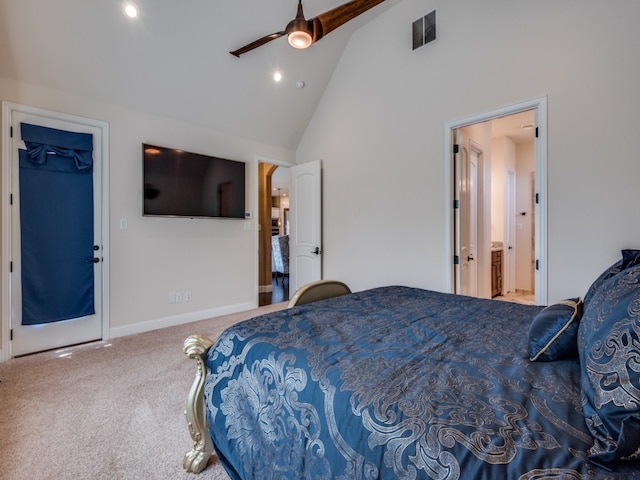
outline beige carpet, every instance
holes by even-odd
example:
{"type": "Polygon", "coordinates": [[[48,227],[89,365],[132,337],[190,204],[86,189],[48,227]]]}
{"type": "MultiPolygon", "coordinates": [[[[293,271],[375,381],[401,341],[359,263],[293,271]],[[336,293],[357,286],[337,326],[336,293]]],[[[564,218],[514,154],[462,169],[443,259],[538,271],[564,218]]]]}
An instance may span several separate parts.
{"type": "Polygon", "coordinates": [[[160,479],[225,480],[229,478],[216,459],[199,475],[185,473],[182,467],[182,456],[192,446],[183,413],[185,400],[195,373],[196,364],[182,353],[183,340],[190,334],[203,333],[215,339],[224,328],[246,318],[284,308],[286,302],[250,311],[141,334],[13,359],[0,365],[0,479],[5,480],[42,479],[82,479],[153,480],[160,479]]]}

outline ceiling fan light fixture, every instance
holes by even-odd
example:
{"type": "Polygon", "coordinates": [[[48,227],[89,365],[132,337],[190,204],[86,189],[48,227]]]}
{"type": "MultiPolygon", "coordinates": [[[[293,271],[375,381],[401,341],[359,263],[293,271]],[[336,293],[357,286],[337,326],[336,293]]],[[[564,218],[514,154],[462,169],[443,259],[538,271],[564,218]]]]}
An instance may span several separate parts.
{"type": "Polygon", "coordinates": [[[299,30],[293,31],[288,35],[288,41],[291,46],[298,49],[304,49],[310,46],[312,42],[312,37],[310,33],[304,30],[299,30]]]}

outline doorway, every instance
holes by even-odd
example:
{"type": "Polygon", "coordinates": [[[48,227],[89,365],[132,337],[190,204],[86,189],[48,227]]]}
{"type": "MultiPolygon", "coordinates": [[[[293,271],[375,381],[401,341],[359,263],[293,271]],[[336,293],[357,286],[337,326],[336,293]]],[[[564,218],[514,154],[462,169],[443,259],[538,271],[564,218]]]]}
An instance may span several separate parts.
{"type": "Polygon", "coordinates": [[[258,169],[259,173],[259,261],[259,306],[267,305],[289,301],[289,273],[288,269],[290,224],[289,205],[290,192],[289,167],[259,161],[258,169]]]}
{"type": "Polygon", "coordinates": [[[546,304],[546,210],[543,203],[546,196],[546,145],[543,138],[546,127],[546,99],[543,98],[447,125],[447,131],[454,153],[447,156],[452,189],[449,198],[453,200],[453,209],[450,216],[453,265],[451,272],[451,288],[454,293],[526,303],[546,304]],[[476,245],[476,253],[469,256],[469,247],[476,245]],[[479,155],[473,153],[473,144],[479,155]]]}
{"type": "Polygon", "coordinates": [[[3,283],[3,301],[2,359],[104,338],[108,338],[108,265],[105,261],[108,249],[107,214],[106,165],[108,161],[108,124],[102,122],[15,104],[3,103],[3,190],[9,193],[3,197],[3,263],[10,266],[9,282],[3,283]],[[47,237],[46,249],[41,242],[41,236],[47,237]]]}

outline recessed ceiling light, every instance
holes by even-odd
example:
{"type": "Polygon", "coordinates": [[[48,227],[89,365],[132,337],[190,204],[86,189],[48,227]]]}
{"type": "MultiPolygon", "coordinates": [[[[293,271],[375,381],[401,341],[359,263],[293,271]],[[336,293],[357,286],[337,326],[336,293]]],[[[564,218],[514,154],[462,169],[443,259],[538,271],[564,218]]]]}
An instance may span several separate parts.
{"type": "Polygon", "coordinates": [[[282,78],[282,74],[279,72],[275,72],[274,75],[274,79],[276,82],[280,82],[282,78]]]}
{"type": "Polygon", "coordinates": [[[126,3],[124,7],[124,11],[127,16],[131,18],[136,18],[138,15],[138,9],[136,5],[132,3],[126,3]]]}

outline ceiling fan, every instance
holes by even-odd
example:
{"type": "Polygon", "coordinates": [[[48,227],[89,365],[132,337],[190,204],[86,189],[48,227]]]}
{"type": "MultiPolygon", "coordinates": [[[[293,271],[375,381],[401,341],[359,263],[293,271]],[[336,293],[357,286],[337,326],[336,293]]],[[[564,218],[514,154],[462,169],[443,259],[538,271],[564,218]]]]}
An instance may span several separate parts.
{"type": "Polygon", "coordinates": [[[302,49],[306,48],[337,28],[370,9],[383,2],[385,0],[353,0],[308,20],[304,18],[301,0],[298,0],[298,6],[296,18],[289,22],[284,30],[267,35],[229,53],[237,57],[282,36],[287,35],[289,44],[295,48],[302,49]]]}

